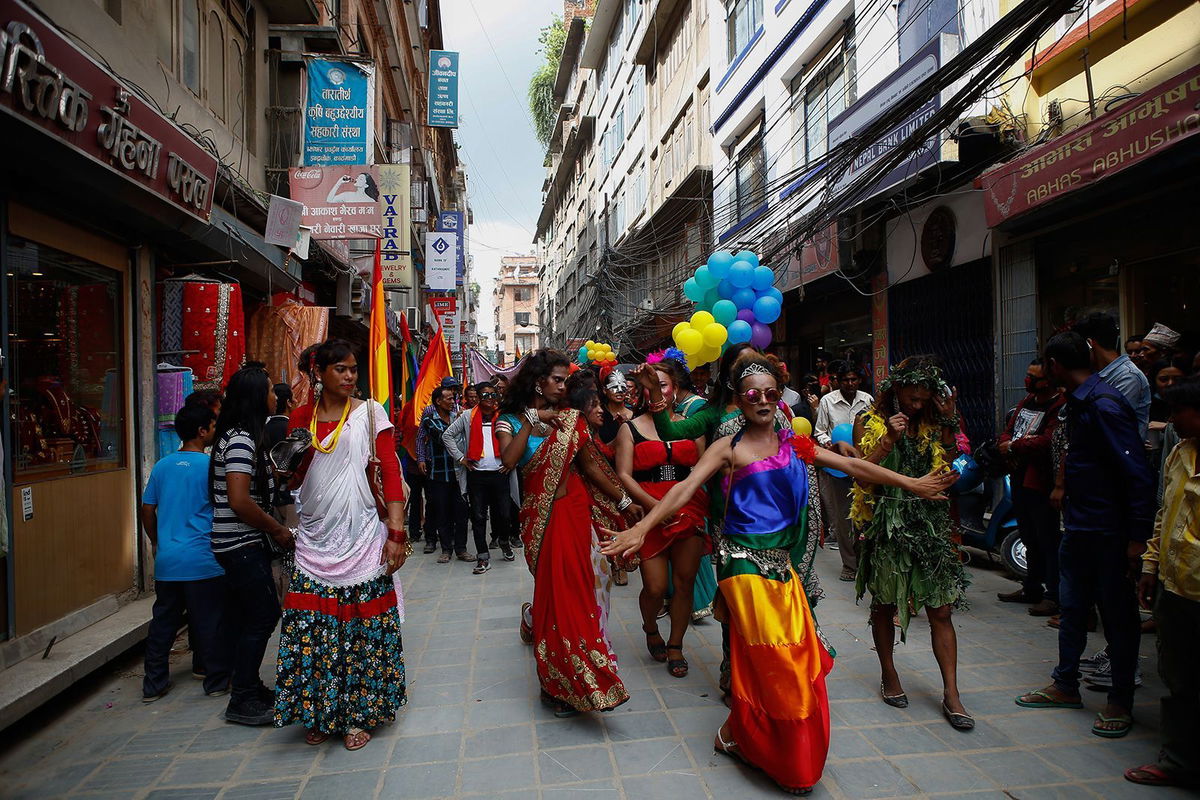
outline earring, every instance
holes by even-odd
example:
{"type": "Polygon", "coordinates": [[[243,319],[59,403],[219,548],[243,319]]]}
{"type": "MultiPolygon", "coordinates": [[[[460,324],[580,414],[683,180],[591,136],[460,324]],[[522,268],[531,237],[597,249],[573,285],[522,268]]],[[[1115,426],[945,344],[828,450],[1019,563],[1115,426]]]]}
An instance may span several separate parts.
{"type": "Polygon", "coordinates": [[[323,385],[319,380],[315,382],[313,387],[314,397],[319,400],[323,390],[323,385]]]}
{"type": "Polygon", "coordinates": [[[544,392],[541,386],[535,386],[535,392],[539,395],[544,395],[544,392]]]}

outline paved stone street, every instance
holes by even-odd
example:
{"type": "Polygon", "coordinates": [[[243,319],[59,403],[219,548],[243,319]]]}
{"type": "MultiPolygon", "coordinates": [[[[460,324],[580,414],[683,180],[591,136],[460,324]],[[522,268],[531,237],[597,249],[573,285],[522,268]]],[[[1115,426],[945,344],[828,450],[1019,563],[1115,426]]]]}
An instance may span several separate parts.
{"type": "MultiPolygon", "coordinates": [[[[225,700],[204,698],[185,655],[175,663],[176,689],[149,707],[140,702],[140,653],[132,652],[2,737],[0,745],[0,795],[5,797],[222,798],[362,797],[421,798],[454,796],[622,798],[781,797],[769,781],[712,753],[713,734],[725,715],[716,687],[720,626],[702,623],[687,639],[692,674],[678,681],[646,655],[636,610],[637,577],[614,591],[615,644],[633,700],[611,714],[557,721],[538,704],[532,654],[517,640],[517,607],[532,591],[524,561],[497,562],[489,574],[476,578],[464,562],[441,567],[418,552],[404,569],[409,621],[404,630],[410,701],[395,724],[376,731],[374,740],[361,752],[348,753],[336,739],[316,748],[304,745],[302,729],[249,729],[221,721],[225,700]]],[[[937,796],[1029,800],[1036,798],[1181,798],[1183,793],[1138,788],[1120,778],[1123,767],[1154,759],[1160,685],[1154,673],[1153,641],[1147,636],[1135,732],[1125,740],[1105,741],[1087,732],[1102,695],[1086,693],[1087,711],[1023,710],[1012,704],[1015,694],[1046,684],[1056,633],[1018,607],[994,602],[995,592],[1013,586],[996,571],[975,569],[971,611],[959,616],[960,674],[966,705],[979,719],[975,733],[957,734],[941,719],[939,681],[924,619],[915,620],[898,658],[912,703],[906,711],[879,703],[877,667],[862,608],[854,606],[851,584],[837,582],[838,554],[826,551],[820,560],[827,597],[817,609],[825,631],[839,653],[828,687],[832,700],[833,739],[828,766],[814,797],[864,798],[937,796]]]]}

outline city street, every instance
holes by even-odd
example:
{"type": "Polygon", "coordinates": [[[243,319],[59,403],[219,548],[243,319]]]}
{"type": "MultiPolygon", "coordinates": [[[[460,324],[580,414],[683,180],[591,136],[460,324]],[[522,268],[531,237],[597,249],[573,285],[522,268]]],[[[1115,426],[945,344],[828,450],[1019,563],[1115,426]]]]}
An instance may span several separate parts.
{"type": "MultiPolygon", "coordinates": [[[[489,574],[476,578],[464,562],[441,566],[418,552],[404,569],[408,620],[404,630],[410,702],[394,724],[378,730],[364,751],[348,753],[336,738],[316,748],[304,745],[302,730],[245,728],[221,721],[225,700],[204,698],[186,655],[174,659],[175,690],[154,705],[141,704],[141,651],[132,651],[30,718],[8,730],[0,742],[0,786],[4,797],[221,798],[363,797],[416,798],[467,796],[619,798],[782,797],[765,778],[712,753],[713,734],[725,714],[715,683],[721,629],[709,620],[687,638],[691,675],[677,681],[646,655],[636,612],[637,577],[614,591],[615,643],[633,699],[614,713],[557,721],[538,703],[533,658],[517,638],[517,610],[532,588],[524,562],[497,562],[489,574]]],[[[960,676],[965,704],[979,722],[973,734],[956,733],[940,718],[939,681],[924,619],[915,620],[897,658],[912,705],[904,711],[879,703],[877,668],[867,635],[865,608],[854,605],[851,584],[837,582],[838,554],[826,551],[819,559],[827,597],[817,609],[824,631],[839,653],[828,685],[832,703],[833,740],[825,776],[813,796],[838,798],[935,797],[1024,800],[1036,798],[1183,798],[1182,791],[1136,787],[1120,778],[1123,767],[1154,760],[1160,685],[1148,636],[1143,648],[1146,685],[1139,691],[1136,728],[1126,740],[1105,741],[1087,732],[1103,696],[1087,692],[1085,711],[1020,710],[1012,702],[1016,694],[1045,684],[1055,650],[1055,632],[1025,614],[1024,607],[996,603],[994,594],[1013,585],[993,569],[973,569],[972,610],[958,616],[960,676]]],[[[263,677],[274,670],[271,650],[263,677]]]]}

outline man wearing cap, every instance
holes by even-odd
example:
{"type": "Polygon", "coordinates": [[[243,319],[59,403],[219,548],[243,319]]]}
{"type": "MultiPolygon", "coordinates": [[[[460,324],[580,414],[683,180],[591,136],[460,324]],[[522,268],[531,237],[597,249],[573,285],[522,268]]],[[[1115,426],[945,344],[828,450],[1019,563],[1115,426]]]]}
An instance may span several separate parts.
{"type": "Polygon", "coordinates": [[[1143,337],[1139,350],[1139,365],[1143,371],[1147,372],[1159,361],[1169,359],[1182,336],[1162,323],[1155,323],[1149,333],[1143,337]]]}

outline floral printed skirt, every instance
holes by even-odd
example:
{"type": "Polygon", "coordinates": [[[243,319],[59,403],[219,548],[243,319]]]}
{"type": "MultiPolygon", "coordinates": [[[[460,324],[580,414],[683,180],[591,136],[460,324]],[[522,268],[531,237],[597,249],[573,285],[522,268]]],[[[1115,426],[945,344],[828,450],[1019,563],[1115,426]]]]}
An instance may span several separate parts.
{"type": "Polygon", "coordinates": [[[306,728],[332,734],[345,734],[351,727],[369,730],[394,719],[396,710],[407,702],[400,620],[393,580],[385,575],[351,587],[331,587],[295,570],[285,599],[280,640],[276,687],[275,725],[279,727],[297,723],[306,728]]]}

